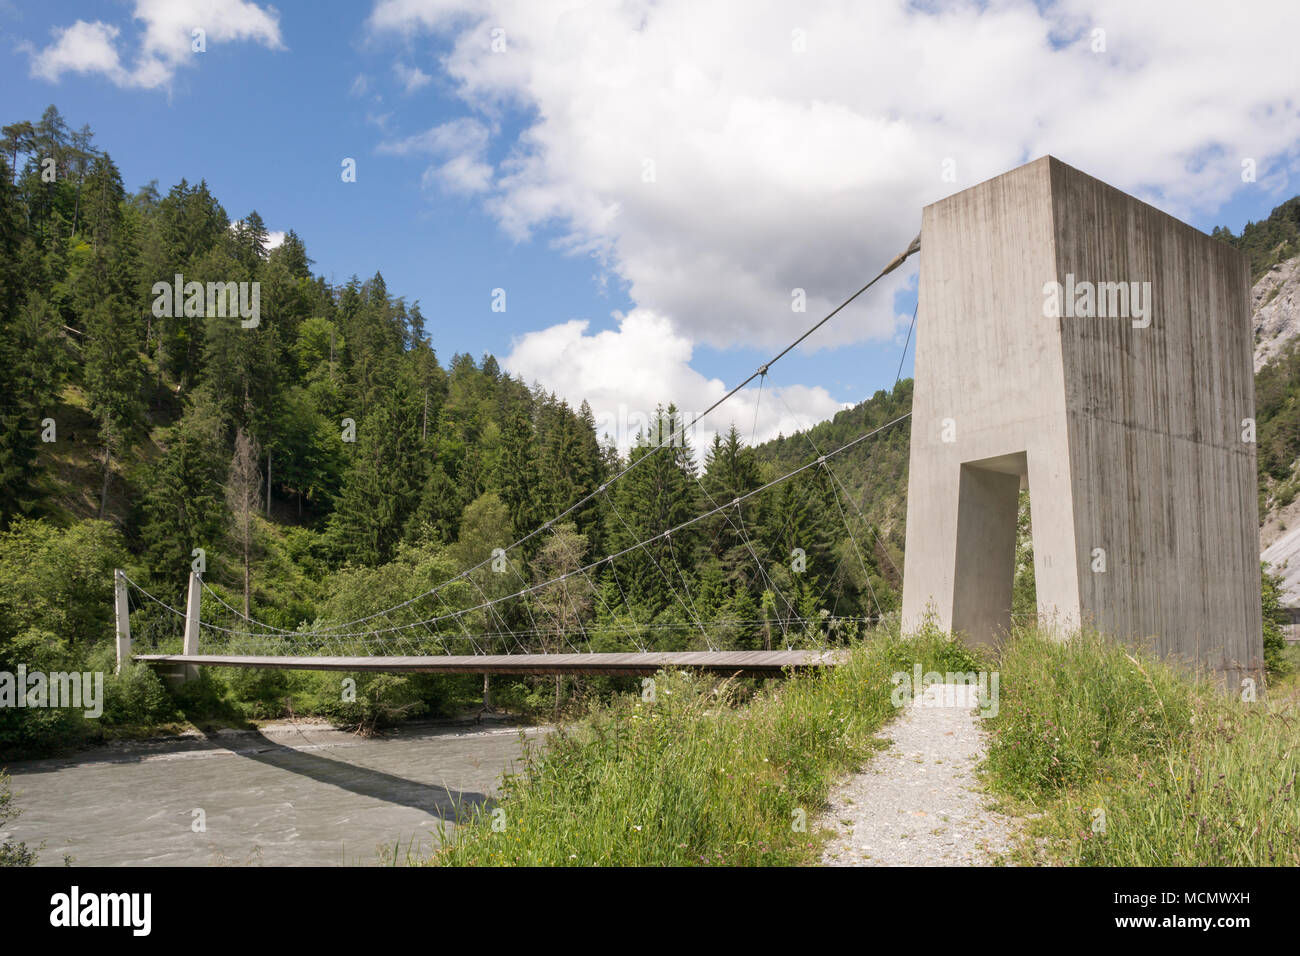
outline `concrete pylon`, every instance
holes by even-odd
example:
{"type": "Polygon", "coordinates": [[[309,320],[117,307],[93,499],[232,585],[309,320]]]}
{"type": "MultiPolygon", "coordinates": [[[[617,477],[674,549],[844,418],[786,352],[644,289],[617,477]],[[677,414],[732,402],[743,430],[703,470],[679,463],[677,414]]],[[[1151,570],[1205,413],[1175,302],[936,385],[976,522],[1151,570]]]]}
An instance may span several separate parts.
{"type": "Polygon", "coordinates": [[[938,624],[976,642],[992,642],[1010,626],[1018,490],[1029,487],[1039,617],[1064,634],[1082,624],[1216,671],[1231,683],[1263,673],[1254,434],[1253,355],[1248,262],[1237,250],[1051,157],[1045,157],[926,207],[923,213],[903,612],[904,629],[915,629],[931,609],[938,624]]]}
{"type": "Polygon", "coordinates": [[[129,601],[126,577],[122,569],[114,569],[116,653],[116,673],[120,673],[123,665],[131,656],[131,640],[129,610],[129,601]]]}
{"type": "MultiPolygon", "coordinates": [[[[197,655],[199,651],[199,641],[201,610],[202,579],[198,572],[191,571],[187,599],[186,620],[183,641],[183,654],[188,656],[197,655]]],[[[199,670],[197,665],[185,664],[181,673],[181,680],[191,680],[198,678],[199,670]]]]}

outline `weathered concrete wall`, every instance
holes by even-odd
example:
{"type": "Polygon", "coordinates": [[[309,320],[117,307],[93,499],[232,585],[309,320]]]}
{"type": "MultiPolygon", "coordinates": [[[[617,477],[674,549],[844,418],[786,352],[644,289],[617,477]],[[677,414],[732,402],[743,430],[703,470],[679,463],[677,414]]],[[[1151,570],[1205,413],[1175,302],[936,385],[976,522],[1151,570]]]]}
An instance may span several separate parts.
{"type": "Polygon", "coordinates": [[[1050,166],[1043,159],[927,207],[923,212],[917,335],[909,481],[903,622],[916,626],[931,603],[939,626],[962,631],[976,641],[991,640],[1010,623],[1011,581],[1004,572],[996,585],[987,580],[954,610],[957,566],[989,560],[976,538],[963,536],[962,545],[974,551],[958,556],[959,485],[964,462],[995,471],[1028,472],[1036,494],[1032,495],[1036,574],[1040,598],[1077,622],[1078,582],[1073,565],[1074,543],[1068,465],[1064,379],[1059,327],[1042,317],[1042,284],[1055,273],[1050,166]]]}
{"type": "Polygon", "coordinates": [[[1039,617],[1057,622],[1063,632],[1085,621],[1121,638],[1150,641],[1159,653],[1196,659],[1232,680],[1262,665],[1253,444],[1242,440],[1242,419],[1254,417],[1248,266],[1237,251],[1048,156],[924,209],[904,596],[904,626],[915,627],[932,605],[939,623],[978,641],[992,640],[1010,624],[1011,578],[1006,550],[1007,495],[977,494],[998,474],[1020,475],[1030,488],[1039,617]],[[1146,316],[1130,305],[1126,315],[1046,317],[1044,285],[1150,282],[1146,316]]]}

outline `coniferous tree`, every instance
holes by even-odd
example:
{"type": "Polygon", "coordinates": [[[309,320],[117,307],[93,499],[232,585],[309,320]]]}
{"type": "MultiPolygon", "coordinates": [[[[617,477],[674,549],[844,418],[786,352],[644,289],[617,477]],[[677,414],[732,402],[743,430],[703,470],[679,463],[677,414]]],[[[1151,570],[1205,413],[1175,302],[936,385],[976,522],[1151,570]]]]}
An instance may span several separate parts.
{"type": "Polygon", "coordinates": [[[691,528],[664,538],[664,533],[698,513],[694,457],[684,436],[675,434],[681,422],[673,405],[658,409],[650,429],[638,435],[637,443],[630,451],[629,463],[639,462],[615,487],[608,527],[611,549],[618,551],[649,541],[620,560],[618,569],[631,601],[644,605],[654,616],[678,602],[689,608],[683,556],[692,555],[699,533],[691,528]]]}
{"type": "Polygon", "coordinates": [[[260,448],[241,427],[236,434],[233,457],[230,464],[225,492],[227,505],[231,516],[231,533],[242,558],[244,615],[250,617],[252,568],[254,544],[255,517],[261,504],[261,477],[259,469],[260,448]]]}
{"type": "Polygon", "coordinates": [[[38,471],[36,460],[43,420],[50,416],[52,401],[61,372],[63,351],[58,318],[39,288],[41,277],[24,266],[35,258],[35,248],[24,241],[22,217],[15,192],[5,171],[5,159],[0,158],[0,528],[5,527],[16,514],[31,514],[39,509],[34,483],[38,471]],[[27,279],[37,279],[37,286],[28,290],[27,279]]]}
{"type": "Polygon", "coordinates": [[[395,388],[379,402],[359,425],[357,439],[329,527],[330,539],[337,553],[363,564],[376,565],[390,560],[415,509],[423,471],[418,430],[422,404],[414,397],[413,381],[405,375],[395,388]]]}
{"type": "Polygon", "coordinates": [[[183,417],[166,431],[161,439],[162,457],[148,471],[147,489],[142,503],[141,538],[144,543],[146,559],[153,576],[178,588],[183,587],[196,547],[212,554],[219,547],[225,524],[224,489],[227,468],[222,422],[200,388],[183,417]]]}
{"type": "Polygon", "coordinates": [[[744,446],[734,423],[724,437],[716,435],[706,454],[703,484],[714,507],[725,505],[726,509],[707,521],[705,528],[709,553],[720,561],[730,579],[736,580],[742,567],[752,566],[756,557],[751,551],[760,503],[751,498],[731,504],[762,485],[758,462],[752,449],[744,446]]]}
{"type": "Polygon", "coordinates": [[[522,401],[515,400],[507,405],[501,432],[501,452],[495,482],[501,498],[509,510],[517,539],[529,531],[537,521],[551,517],[555,514],[550,501],[539,501],[539,485],[533,428],[527,408],[522,401]]]}

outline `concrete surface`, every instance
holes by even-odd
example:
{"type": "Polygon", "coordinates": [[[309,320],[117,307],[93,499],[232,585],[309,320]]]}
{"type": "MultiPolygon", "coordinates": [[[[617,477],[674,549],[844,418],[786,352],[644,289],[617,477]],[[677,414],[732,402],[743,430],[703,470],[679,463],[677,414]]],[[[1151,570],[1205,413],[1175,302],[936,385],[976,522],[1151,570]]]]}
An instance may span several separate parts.
{"type": "Polygon", "coordinates": [[[73,757],[10,764],[11,786],[22,815],[3,832],[4,838],[46,845],[39,858],[40,865],[62,865],[64,853],[74,856],[74,865],[372,865],[379,862],[378,847],[400,844],[403,857],[408,847],[427,853],[437,846],[436,827],[440,815],[453,820],[455,804],[478,805],[498,791],[501,775],[521,754],[518,727],[485,730],[409,726],[373,740],[311,724],[265,728],[261,733],[118,746],[73,757]],[[206,832],[192,832],[197,807],[205,812],[206,832]]]}
{"type": "Polygon", "coordinates": [[[939,625],[983,643],[1009,628],[1014,555],[993,525],[1015,521],[995,475],[1017,475],[1029,490],[1040,620],[1055,621],[1063,634],[1080,623],[1217,671],[1231,684],[1263,669],[1254,444],[1242,439],[1243,419],[1254,418],[1253,353],[1248,264],[1238,251],[1051,157],[1045,157],[925,208],[923,218],[903,611],[904,627],[915,628],[931,607],[939,625]],[[1047,317],[1045,284],[1150,283],[1149,315],[1047,317]]]}

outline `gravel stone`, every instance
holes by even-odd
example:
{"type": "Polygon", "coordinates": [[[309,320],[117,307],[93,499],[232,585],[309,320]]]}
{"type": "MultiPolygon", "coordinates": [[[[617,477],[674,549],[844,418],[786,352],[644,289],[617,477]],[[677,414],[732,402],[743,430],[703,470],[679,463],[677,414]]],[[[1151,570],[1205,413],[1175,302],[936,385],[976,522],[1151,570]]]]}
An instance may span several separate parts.
{"type": "Polygon", "coordinates": [[[988,808],[989,799],[973,772],[985,753],[984,736],[976,710],[976,687],[957,684],[934,684],[879,735],[892,744],[875,755],[863,770],[834,788],[820,826],[831,831],[821,860],[824,866],[991,866],[1013,846],[1016,822],[988,808]]]}

